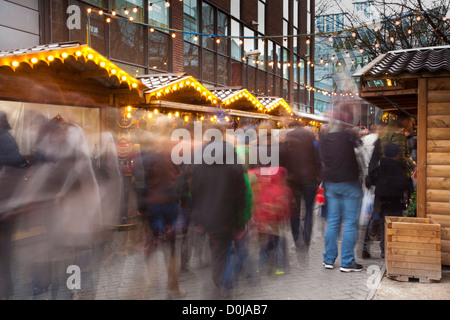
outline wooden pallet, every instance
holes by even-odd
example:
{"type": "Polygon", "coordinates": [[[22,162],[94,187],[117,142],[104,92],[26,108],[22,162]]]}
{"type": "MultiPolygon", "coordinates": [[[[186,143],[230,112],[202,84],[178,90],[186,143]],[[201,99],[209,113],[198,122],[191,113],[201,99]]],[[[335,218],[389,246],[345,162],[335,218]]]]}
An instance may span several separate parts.
{"type": "Polygon", "coordinates": [[[435,223],[432,219],[426,218],[392,217],[386,217],[385,223],[386,267],[386,276],[399,281],[409,281],[413,279],[419,279],[420,282],[440,281],[442,276],[441,272],[441,229],[439,224],[435,223]]]}

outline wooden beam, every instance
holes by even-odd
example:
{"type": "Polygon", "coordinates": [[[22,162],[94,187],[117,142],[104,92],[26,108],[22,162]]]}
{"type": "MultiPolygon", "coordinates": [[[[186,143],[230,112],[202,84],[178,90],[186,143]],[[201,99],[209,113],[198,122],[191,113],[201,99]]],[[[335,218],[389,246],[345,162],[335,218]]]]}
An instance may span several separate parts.
{"type": "Polygon", "coordinates": [[[381,94],[385,96],[394,96],[411,95],[415,95],[418,93],[418,89],[414,88],[415,89],[410,89],[390,90],[386,90],[386,88],[381,87],[382,90],[376,91],[365,91],[361,92],[360,96],[361,98],[368,97],[377,97],[381,94]]]}
{"type": "Polygon", "coordinates": [[[417,147],[417,197],[417,217],[426,217],[427,209],[426,195],[427,179],[427,104],[428,106],[427,95],[428,79],[419,79],[418,86],[418,115],[417,122],[418,126],[417,147]]]}

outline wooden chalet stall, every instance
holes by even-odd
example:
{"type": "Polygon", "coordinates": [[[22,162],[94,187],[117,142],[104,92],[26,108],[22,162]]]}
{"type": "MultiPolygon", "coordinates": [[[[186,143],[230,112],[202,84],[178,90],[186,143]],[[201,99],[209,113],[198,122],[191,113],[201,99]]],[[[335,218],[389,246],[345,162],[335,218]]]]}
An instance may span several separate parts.
{"type": "Polygon", "coordinates": [[[395,51],[378,56],[374,61],[353,76],[360,79],[360,97],[386,112],[407,112],[416,118],[418,138],[417,155],[417,218],[431,218],[441,225],[441,238],[442,264],[450,266],[450,46],[444,46],[395,51]]]}
{"type": "MultiPolygon", "coordinates": [[[[28,117],[32,114],[39,113],[50,119],[58,114],[62,117],[69,117],[75,124],[80,125],[83,129],[97,132],[96,138],[90,142],[90,147],[99,146],[100,132],[109,128],[109,107],[115,108],[144,101],[143,91],[145,87],[141,82],[128,74],[113,63],[88,46],[75,42],[68,42],[0,52],[0,108],[18,121],[31,121],[28,117]]],[[[19,147],[24,147],[25,142],[19,139],[19,147]]],[[[30,151],[21,149],[25,153],[30,151]]]]}
{"type": "MultiPolygon", "coordinates": [[[[11,133],[18,145],[20,153],[30,160],[40,127],[54,120],[62,120],[75,125],[81,129],[92,161],[92,170],[99,178],[106,167],[107,158],[116,154],[117,134],[122,130],[119,126],[121,107],[145,102],[144,91],[146,86],[87,45],[76,42],[68,42],[45,45],[41,45],[30,48],[0,51],[0,111],[6,112],[11,128],[11,133]]],[[[105,223],[115,226],[118,215],[114,213],[120,205],[116,202],[121,196],[117,196],[111,201],[104,201],[108,196],[102,197],[109,192],[101,186],[102,206],[105,202],[108,208],[102,208],[105,223]]],[[[116,195],[120,194],[120,178],[118,173],[117,182],[113,188],[116,195]]]]}

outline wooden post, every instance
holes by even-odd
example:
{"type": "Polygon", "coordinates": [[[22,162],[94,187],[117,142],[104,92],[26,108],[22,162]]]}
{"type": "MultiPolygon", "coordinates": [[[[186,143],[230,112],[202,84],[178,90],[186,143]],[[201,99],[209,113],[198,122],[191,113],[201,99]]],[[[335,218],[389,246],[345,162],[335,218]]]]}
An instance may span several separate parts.
{"type": "Polygon", "coordinates": [[[418,80],[418,113],[417,124],[418,128],[417,143],[417,217],[422,218],[426,218],[426,199],[427,177],[427,105],[428,79],[424,78],[418,80]]]}

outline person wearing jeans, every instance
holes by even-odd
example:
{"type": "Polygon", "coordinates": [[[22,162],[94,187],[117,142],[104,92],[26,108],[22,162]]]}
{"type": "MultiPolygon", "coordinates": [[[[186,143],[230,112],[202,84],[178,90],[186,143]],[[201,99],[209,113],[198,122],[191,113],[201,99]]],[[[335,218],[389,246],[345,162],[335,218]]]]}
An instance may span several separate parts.
{"type": "Polygon", "coordinates": [[[323,255],[323,263],[326,269],[330,269],[334,268],[334,263],[338,256],[338,239],[342,223],[343,227],[341,255],[341,263],[340,270],[344,272],[349,272],[362,271],[362,265],[356,263],[354,250],[357,238],[362,194],[362,187],[359,178],[359,167],[355,152],[355,147],[359,145],[360,141],[356,135],[349,129],[345,128],[339,121],[331,121],[328,132],[319,139],[318,147],[321,156],[323,181],[325,184],[325,196],[327,203],[327,228],[325,234],[325,249],[323,255]]]}
{"type": "Polygon", "coordinates": [[[356,265],[354,250],[358,235],[358,222],[360,203],[362,193],[361,184],[357,181],[352,182],[341,182],[337,183],[331,182],[326,182],[325,190],[328,203],[328,216],[327,220],[328,226],[325,235],[325,250],[323,254],[323,259],[326,266],[332,266],[338,256],[338,238],[342,222],[343,228],[341,254],[341,270],[351,268],[356,265]]]}

